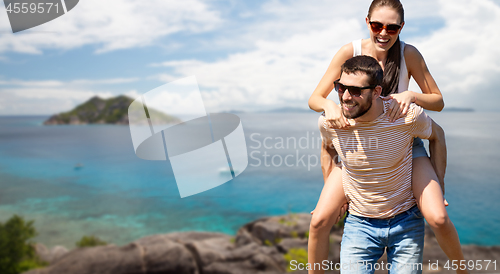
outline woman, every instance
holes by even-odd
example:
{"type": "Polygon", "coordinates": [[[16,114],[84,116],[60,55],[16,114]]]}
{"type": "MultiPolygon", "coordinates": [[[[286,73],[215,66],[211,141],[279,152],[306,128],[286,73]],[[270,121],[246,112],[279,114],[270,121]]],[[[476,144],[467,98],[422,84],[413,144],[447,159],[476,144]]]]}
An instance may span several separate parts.
{"type": "MultiPolygon", "coordinates": [[[[409,104],[413,102],[427,110],[442,111],[444,104],[441,93],[429,71],[422,56],[416,48],[400,41],[399,34],[404,25],[404,10],[399,0],[374,0],[371,5],[366,19],[366,23],[370,32],[370,38],[358,41],[344,45],[333,58],[325,74],[309,99],[310,108],[319,112],[325,112],[325,117],[332,128],[345,128],[349,126],[348,122],[342,114],[341,109],[332,101],[326,98],[333,88],[333,82],[340,78],[340,67],[348,59],[354,56],[363,54],[374,57],[384,69],[383,94],[387,99],[394,99],[388,112],[389,119],[393,121],[406,114],[409,104]],[[409,91],[408,87],[410,76],[414,79],[422,90],[422,94],[409,91]]],[[[446,202],[443,197],[444,187],[443,183],[445,166],[435,169],[430,161],[420,139],[414,139],[412,187],[415,197],[420,210],[436,235],[436,239],[450,260],[464,260],[457,232],[446,211],[445,206],[446,202]],[[438,182],[442,183],[442,189],[438,182]]],[[[329,231],[338,218],[341,208],[346,202],[341,180],[341,172],[339,168],[333,168],[330,173],[325,173],[325,185],[312,218],[309,236],[309,263],[317,263],[327,259],[329,231]]],[[[456,273],[468,273],[468,271],[459,269],[456,273]]],[[[314,269],[311,273],[323,273],[314,269]]]]}

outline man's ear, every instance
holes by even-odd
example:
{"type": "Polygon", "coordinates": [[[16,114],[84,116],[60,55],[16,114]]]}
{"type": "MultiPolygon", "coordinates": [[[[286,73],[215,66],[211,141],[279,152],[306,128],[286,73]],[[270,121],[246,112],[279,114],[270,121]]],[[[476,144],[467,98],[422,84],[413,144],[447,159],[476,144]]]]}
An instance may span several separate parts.
{"type": "Polygon", "coordinates": [[[367,16],[365,19],[368,29],[370,30],[370,25],[369,24],[370,20],[367,16]]]}
{"type": "Polygon", "coordinates": [[[382,88],[379,84],[378,86],[376,86],[373,92],[373,100],[374,100],[380,97],[381,96],[382,88]]]}

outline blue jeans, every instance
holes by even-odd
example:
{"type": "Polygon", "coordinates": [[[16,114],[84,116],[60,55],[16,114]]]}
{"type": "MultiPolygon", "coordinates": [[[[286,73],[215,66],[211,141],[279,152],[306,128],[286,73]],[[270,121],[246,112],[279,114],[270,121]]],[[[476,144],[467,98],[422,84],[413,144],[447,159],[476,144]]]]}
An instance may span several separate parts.
{"type": "Polygon", "coordinates": [[[375,270],[383,270],[389,273],[422,273],[423,266],[422,262],[423,258],[424,236],[424,218],[416,205],[407,211],[388,219],[377,219],[357,216],[349,214],[346,218],[342,239],[340,259],[341,273],[374,273],[375,270]],[[387,263],[382,264],[377,263],[378,259],[384,254],[387,250],[387,263]]]}
{"type": "Polygon", "coordinates": [[[428,155],[424,146],[423,140],[417,137],[413,140],[412,154],[412,158],[424,157],[428,157],[428,155]]]}

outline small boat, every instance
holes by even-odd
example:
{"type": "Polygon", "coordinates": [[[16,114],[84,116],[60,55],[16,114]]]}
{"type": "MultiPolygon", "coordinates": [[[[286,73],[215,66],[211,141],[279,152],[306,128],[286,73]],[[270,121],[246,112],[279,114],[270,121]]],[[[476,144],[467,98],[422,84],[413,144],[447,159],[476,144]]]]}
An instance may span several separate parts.
{"type": "Polygon", "coordinates": [[[74,167],[75,170],[79,170],[85,166],[81,163],[77,163],[74,167]]]}

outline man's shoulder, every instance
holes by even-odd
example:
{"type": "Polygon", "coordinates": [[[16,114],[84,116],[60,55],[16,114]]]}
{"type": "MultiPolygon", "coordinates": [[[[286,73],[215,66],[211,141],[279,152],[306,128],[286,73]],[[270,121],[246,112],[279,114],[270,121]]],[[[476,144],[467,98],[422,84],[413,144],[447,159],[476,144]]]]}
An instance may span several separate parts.
{"type": "Polygon", "coordinates": [[[325,114],[324,111],[320,116],[319,114],[318,121],[318,125],[319,127],[323,127],[323,129],[326,125],[326,121],[325,114]]]}
{"type": "Polygon", "coordinates": [[[320,130],[320,131],[323,135],[328,132],[329,127],[328,127],[326,118],[324,113],[323,113],[319,116],[318,121],[318,126],[320,130]]]}
{"type": "Polygon", "coordinates": [[[326,137],[330,139],[332,138],[336,138],[337,136],[336,129],[330,128],[330,127],[323,112],[319,117],[318,120],[318,125],[320,132],[320,133],[323,138],[326,137]]]}
{"type": "MultiPolygon", "coordinates": [[[[424,111],[423,108],[414,103],[410,103],[406,114],[402,117],[399,119],[404,119],[405,123],[411,123],[415,121],[424,111]]],[[[384,105],[384,113],[385,115],[388,111],[391,104],[396,99],[388,99],[390,100],[385,100],[383,101],[384,105]]]]}
{"type": "Polygon", "coordinates": [[[407,121],[414,122],[417,120],[420,115],[425,114],[424,109],[416,104],[415,103],[411,103],[408,108],[408,110],[406,116],[407,121]]]}

